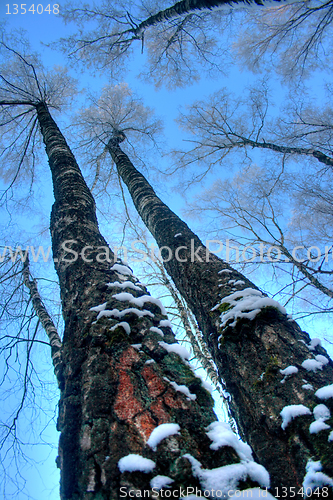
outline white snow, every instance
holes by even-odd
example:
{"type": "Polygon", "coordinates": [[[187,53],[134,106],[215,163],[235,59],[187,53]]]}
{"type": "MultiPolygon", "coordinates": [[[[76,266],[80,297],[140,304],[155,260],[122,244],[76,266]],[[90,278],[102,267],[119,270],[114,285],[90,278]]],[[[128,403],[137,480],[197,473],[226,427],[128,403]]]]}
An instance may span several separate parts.
{"type": "Polygon", "coordinates": [[[234,282],[234,286],[238,286],[243,285],[246,283],[242,280],[238,280],[234,282]]]}
{"type": "Polygon", "coordinates": [[[153,430],[147,442],[147,443],[155,452],[157,449],[157,447],[160,442],[164,439],[170,436],[175,434],[179,434],[180,428],[179,424],[173,423],[163,423],[165,424],[161,424],[153,430]]]}
{"type": "Polygon", "coordinates": [[[309,350],[313,351],[318,345],[320,346],[321,344],[321,340],[319,338],[315,338],[311,340],[309,345],[308,346],[309,350]]]}
{"type": "Polygon", "coordinates": [[[163,337],[164,337],[164,334],[162,330],[157,327],[150,327],[150,331],[151,331],[160,335],[163,337]]]}
{"type": "Polygon", "coordinates": [[[247,319],[253,320],[260,311],[264,308],[270,306],[278,309],[282,314],[286,314],[286,309],[273,299],[266,297],[258,290],[250,288],[248,288],[236,292],[222,299],[220,303],[213,308],[212,311],[217,309],[221,304],[225,303],[230,304],[231,308],[221,314],[221,327],[225,326],[229,321],[233,321],[228,326],[234,327],[236,324],[238,319],[246,318],[247,319]]]}
{"type": "Polygon", "coordinates": [[[151,359],[150,359],[146,361],[145,360],[145,364],[150,364],[155,363],[155,360],[151,359]]]}
{"type": "Polygon", "coordinates": [[[99,312],[105,310],[107,303],[107,302],[104,303],[94,307],[90,308],[90,312],[91,311],[99,312]]]}
{"type": "Polygon", "coordinates": [[[306,474],[304,478],[303,487],[306,493],[307,488],[309,488],[310,495],[305,496],[311,496],[316,487],[321,487],[326,485],[333,486],[333,481],[330,477],[325,474],[321,472],[322,466],[320,461],[316,461],[309,460],[306,466],[306,474]]]}
{"type": "Polygon", "coordinates": [[[224,422],[220,422],[216,421],[218,422],[214,422],[207,427],[207,435],[212,442],[210,446],[211,450],[216,450],[224,446],[229,446],[233,448],[236,452],[241,460],[253,460],[252,455],[251,447],[247,444],[240,440],[237,436],[232,430],[229,424],[224,422]]]}
{"type": "Polygon", "coordinates": [[[280,382],[280,383],[284,384],[287,378],[294,374],[298,373],[298,368],[292,365],[290,365],[284,369],[280,369],[280,373],[285,376],[284,377],[280,382]]]}
{"type": "Polygon", "coordinates": [[[239,463],[224,466],[211,470],[203,469],[199,461],[189,454],[185,454],[184,457],[188,459],[192,466],[193,475],[199,479],[201,486],[204,490],[220,490],[225,496],[232,490],[236,490],[238,485],[239,481],[244,480],[248,477],[254,481],[256,481],[262,486],[269,487],[270,483],[269,475],[264,467],[252,461],[243,461],[239,463]]]}
{"type": "Polygon", "coordinates": [[[109,317],[120,318],[124,316],[129,313],[133,313],[140,317],[147,315],[154,318],[154,314],[147,310],[142,310],[142,311],[135,308],[128,308],[121,311],[117,309],[108,310],[104,310],[100,311],[96,319],[98,320],[102,317],[109,317]]]}
{"type": "Polygon", "coordinates": [[[318,419],[320,420],[316,420],[310,424],[309,429],[310,434],[315,434],[323,430],[329,429],[330,427],[329,425],[325,423],[322,419],[318,419]]]}
{"type": "Polygon", "coordinates": [[[125,332],[129,335],[131,331],[130,325],[126,322],[119,322],[119,323],[115,325],[110,328],[110,331],[114,331],[116,328],[121,327],[125,330],[125,332]]]}
{"type": "Polygon", "coordinates": [[[111,270],[118,272],[123,275],[133,275],[132,271],[127,266],[116,263],[111,268],[111,270]]]}
{"type": "Polygon", "coordinates": [[[141,343],[136,343],[138,344],[131,344],[132,347],[138,350],[141,349],[142,345],[141,343]]]}
{"type": "Polygon", "coordinates": [[[305,384],[304,385],[303,383],[302,388],[306,390],[312,390],[313,392],[314,388],[311,384],[307,383],[305,384]]]}
{"type": "Polygon", "coordinates": [[[330,418],[330,411],[329,409],[326,405],[322,404],[318,404],[313,410],[313,412],[315,420],[320,420],[318,419],[326,420],[330,418]]]}
{"type": "Polygon", "coordinates": [[[318,354],[320,355],[316,355],[315,358],[316,360],[324,365],[328,364],[329,362],[328,358],[325,356],[318,354]]]}
{"type": "Polygon", "coordinates": [[[178,233],[174,235],[175,238],[183,235],[181,234],[183,233],[178,233]]]}
{"type": "Polygon", "coordinates": [[[162,320],[159,322],[159,326],[162,327],[168,327],[172,328],[171,322],[168,320],[162,320]]]}
{"type": "Polygon", "coordinates": [[[128,288],[139,291],[142,291],[142,288],[138,286],[137,286],[130,281],[125,281],[121,283],[117,281],[111,283],[107,283],[107,286],[111,288],[122,288],[120,289],[128,288]]]}
{"type": "Polygon", "coordinates": [[[127,472],[140,471],[146,473],[150,473],[154,469],[156,465],[152,460],[145,458],[140,455],[136,454],[129,454],[119,460],[118,465],[120,472],[129,471],[127,472]]]}
{"type": "Polygon", "coordinates": [[[308,359],[304,361],[301,366],[308,371],[312,371],[315,372],[322,369],[324,365],[320,362],[315,359],[308,359]]]}
{"type": "Polygon", "coordinates": [[[150,481],[150,485],[152,489],[153,488],[157,490],[162,490],[160,489],[168,487],[175,481],[167,476],[159,475],[157,475],[150,481]]]}
{"type": "Polygon", "coordinates": [[[302,405],[287,405],[281,410],[280,414],[282,418],[282,422],[281,426],[284,431],[286,428],[292,420],[293,419],[299,416],[304,415],[311,414],[311,412],[306,406],[302,405]]]}
{"type": "Polygon", "coordinates": [[[290,365],[284,369],[280,369],[280,373],[285,376],[289,376],[293,374],[298,373],[298,368],[292,365],[290,365]]]}
{"type": "Polygon", "coordinates": [[[180,344],[176,343],[169,344],[163,341],[159,341],[159,345],[165,349],[169,352],[173,352],[179,355],[182,359],[186,360],[190,358],[190,354],[185,347],[181,346],[180,344]]]}
{"type": "Polygon", "coordinates": [[[167,379],[172,386],[175,390],[184,394],[190,400],[195,400],[197,396],[189,391],[188,387],[184,385],[179,385],[175,382],[167,379]]]}
{"type": "Polygon", "coordinates": [[[333,441],[333,431],[331,431],[328,437],[328,441],[331,442],[333,441]]]}
{"type": "Polygon", "coordinates": [[[111,296],[114,298],[119,301],[127,301],[139,307],[144,307],[145,303],[152,303],[156,305],[160,308],[161,312],[163,315],[167,315],[166,311],[163,305],[160,300],[150,296],[151,295],[144,295],[139,297],[135,297],[131,294],[127,292],[122,292],[111,296]]]}
{"type": "Polygon", "coordinates": [[[234,272],[228,269],[223,269],[219,271],[218,274],[226,273],[230,273],[234,272]]]}
{"type": "Polygon", "coordinates": [[[259,488],[251,488],[244,490],[235,492],[235,494],[227,497],[230,498],[250,498],[253,500],[257,500],[261,499],[266,498],[270,500],[272,499],[276,499],[276,497],[272,496],[267,490],[263,490],[259,488]]]}
{"type": "Polygon", "coordinates": [[[315,394],[319,399],[325,399],[332,398],[333,396],[333,384],[329,385],[328,385],[321,388],[316,391],[315,394]]]}

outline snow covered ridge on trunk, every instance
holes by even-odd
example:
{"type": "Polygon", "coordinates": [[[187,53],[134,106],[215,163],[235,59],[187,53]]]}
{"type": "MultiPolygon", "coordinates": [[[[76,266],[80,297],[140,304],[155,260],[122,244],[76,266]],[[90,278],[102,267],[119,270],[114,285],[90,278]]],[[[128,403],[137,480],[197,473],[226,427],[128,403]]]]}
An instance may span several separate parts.
{"type": "MultiPolygon", "coordinates": [[[[306,466],[306,474],[304,478],[303,486],[305,493],[305,497],[312,496],[312,492],[314,492],[316,488],[321,488],[327,486],[333,486],[333,479],[328,476],[322,472],[322,465],[320,461],[315,461],[309,460],[306,466]],[[308,496],[307,491],[311,492],[308,496]]],[[[321,494],[321,498],[324,498],[323,494],[321,494]]]]}
{"type": "Polygon", "coordinates": [[[147,445],[151,447],[155,452],[157,449],[158,444],[164,439],[170,436],[175,434],[179,434],[180,428],[179,424],[173,423],[163,423],[165,424],[161,424],[154,429],[151,434],[147,442],[147,445]]]}
{"type": "Polygon", "coordinates": [[[268,473],[264,467],[251,460],[243,460],[239,463],[224,466],[213,469],[203,469],[201,463],[191,455],[187,453],[183,456],[188,459],[191,464],[193,475],[198,478],[199,481],[202,488],[205,492],[210,491],[210,495],[208,498],[229,498],[229,493],[238,489],[239,481],[244,481],[248,478],[265,488],[269,488],[270,484],[270,478],[268,473]],[[215,496],[214,492],[218,492],[219,496],[215,496]]]}
{"type": "Polygon", "coordinates": [[[275,308],[285,315],[287,314],[286,309],[278,302],[273,299],[266,297],[258,290],[251,288],[246,288],[243,290],[235,292],[228,296],[223,298],[220,303],[213,308],[212,311],[219,309],[224,303],[226,310],[221,313],[221,327],[229,326],[234,327],[239,319],[246,319],[253,320],[262,309],[266,307],[273,307],[275,308]]]}
{"type": "Polygon", "coordinates": [[[299,416],[305,415],[309,415],[312,413],[310,409],[305,406],[301,404],[297,405],[288,405],[284,407],[280,413],[280,414],[282,418],[282,422],[281,426],[284,431],[286,428],[293,419],[299,416]]]}

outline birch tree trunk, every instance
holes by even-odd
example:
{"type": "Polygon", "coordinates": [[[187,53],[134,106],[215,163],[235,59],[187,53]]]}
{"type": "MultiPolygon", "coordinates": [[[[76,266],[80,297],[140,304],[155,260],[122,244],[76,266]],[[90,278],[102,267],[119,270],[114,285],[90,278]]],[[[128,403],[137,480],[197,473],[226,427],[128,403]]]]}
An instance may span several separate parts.
{"type": "Polygon", "coordinates": [[[241,463],[242,453],[237,453],[238,441],[234,434],[235,445],[211,447],[212,441],[207,434],[207,426],[216,420],[212,407],[212,398],[192,371],[175,339],[160,303],[149,296],[145,288],[136,280],[127,266],[113,260],[113,255],[99,231],[95,211],[95,203],[68,145],[44,104],[37,104],[37,113],[52,173],[55,199],[51,217],[51,230],[54,260],[60,283],[65,327],[61,352],[63,365],[58,425],[60,435],[58,465],[61,470],[61,500],[112,500],[129,496],[152,497],[163,485],[169,488],[174,498],[187,488],[200,491],[207,487],[205,479],[209,469],[234,464],[239,476],[236,485],[253,485],[264,470],[247,458],[248,467],[241,463]],[[175,424],[170,427],[162,427],[152,436],[153,431],[162,424],[175,424]],[[253,473],[253,466],[257,467],[259,476],[253,473]]]}
{"type": "MultiPolygon", "coordinates": [[[[119,145],[125,137],[114,137],[109,141],[108,149],[142,219],[158,243],[166,269],[193,312],[221,376],[231,396],[230,408],[243,435],[251,446],[257,458],[269,471],[273,488],[272,492],[278,495],[282,487],[302,487],[303,481],[307,484],[306,467],[310,460],[320,461],[327,475],[323,484],[333,485],[332,457],[332,443],[328,441],[330,428],[314,434],[312,411],[314,407],[323,402],[333,411],[333,365],[326,352],[320,345],[311,342],[308,334],[286,315],[280,305],[264,296],[253,283],[209,251],[187,225],[162,202],[144,177],[135,168],[119,145]],[[316,391],[323,386],[328,386],[327,392],[332,395],[324,401],[316,391]],[[284,416],[293,411],[305,412],[288,423],[284,416]],[[284,373],[280,372],[290,366],[295,367],[284,373]],[[280,412],[286,407],[290,407],[281,415],[280,412]],[[253,304],[246,308],[246,301],[253,304]],[[237,318],[237,310],[242,312],[237,318]]],[[[333,423],[331,417],[327,425],[333,423]]]]}

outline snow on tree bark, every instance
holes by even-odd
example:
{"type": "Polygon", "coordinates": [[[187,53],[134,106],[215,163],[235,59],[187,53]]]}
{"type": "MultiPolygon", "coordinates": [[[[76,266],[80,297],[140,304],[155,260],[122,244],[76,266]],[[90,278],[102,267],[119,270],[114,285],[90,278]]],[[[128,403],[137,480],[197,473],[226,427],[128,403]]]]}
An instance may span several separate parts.
{"type": "MultiPolygon", "coordinates": [[[[202,489],[200,472],[196,460],[200,462],[206,475],[208,470],[233,464],[247,470],[235,448],[230,445],[211,449],[211,440],[207,435],[207,426],[217,419],[212,408],[212,399],[190,367],[168,344],[174,344],[175,340],[159,302],[148,296],[145,288],[136,280],[127,266],[114,262],[111,250],[109,261],[101,258],[101,247],[108,248],[98,229],[94,201],[72,153],[45,105],[37,104],[37,113],[53,177],[55,200],[52,210],[51,227],[54,260],[61,288],[65,328],[62,345],[62,358],[64,366],[59,407],[58,429],[60,433],[58,464],[61,470],[61,496],[63,500],[86,499],[114,499],[122,497],[125,490],[140,496],[143,491],[151,491],[160,476],[167,476],[171,492],[188,487],[202,489]],[[153,429],[164,423],[179,424],[179,432],[163,439],[152,448],[147,443],[153,429]]],[[[240,488],[256,484],[255,475],[241,473],[240,488]]]]}
{"type": "MultiPolygon", "coordinates": [[[[227,389],[231,394],[230,408],[243,435],[251,446],[257,458],[269,471],[273,487],[301,487],[308,461],[313,458],[320,460],[327,475],[333,476],[330,445],[328,441],[328,430],[317,435],[309,433],[309,425],[313,419],[310,415],[300,416],[284,429],[281,428],[282,419],[280,413],[285,406],[300,404],[312,408],[319,402],[313,391],[303,388],[307,383],[315,390],[330,383],[333,375],[333,364],[331,360],[319,371],[306,371],[302,365],[304,360],[315,355],[323,355],[328,359],[326,352],[320,345],[309,351],[310,338],[296,323],[290,319],[276,303],[267,301],[268,306],[258,310],[252,319],[246,319],[245,315],[235,316],[224,325],[220,317],[223,313],[232,311],[232,294],[246,290],[243,295],[248,294],[250,288],[255,296],[264,298],[253,283],[216,256],[209,253],[197,236],[157,196],[147,181],[135,168],[118,144],[125,138],[114,137],[109,141],[108,149],[142,219],[158,243],[162,256],[165,255],[165,267],[195,315],[214,360],[227,389]],[[298,373],[284,380],[280,371],[290,365],[298,367],[298,373]],[[162,246],[170,248],[173,257],[168,261],[169,250],[163,254],[162,246]]],[[[333,410],[332,397],[327,405],[333,410]]],[[[242,294],[237,295],[238,302],[242,294]]]]}

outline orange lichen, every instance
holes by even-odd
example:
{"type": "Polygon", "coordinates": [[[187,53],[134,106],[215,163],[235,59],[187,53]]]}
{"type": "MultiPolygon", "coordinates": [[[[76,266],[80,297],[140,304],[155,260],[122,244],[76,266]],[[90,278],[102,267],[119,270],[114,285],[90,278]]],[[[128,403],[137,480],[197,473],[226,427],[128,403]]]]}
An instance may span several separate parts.
{"type": "Polygon", "coordinates": [[[131,379],[130,374],[127,370],[121,369],[119,375],[119,382],[117,394],[115,403],[114,408],[115,413],[120,419],[124,420],[128,420],[132,418],[139,413],[143,411],[143,406],[134,393],[134,388],[131,379]]]}
{"type": "Polygon", "coordinates": [[[157,425],[155,421],[153,419],[148,411],[145,411],[145,412],[137,416],[134,420],[134,424],[145,441],[147,441],[150,435],[154,429],[157,425]]]}
{"type": "Polygon", "coordinates": [[[151,366],[145,365],[141,373],[146,383],[148,390],[149,395],[152,399],[156,397],[165,391],[166,387],[165,381],[159,376],[151,366]]]}

